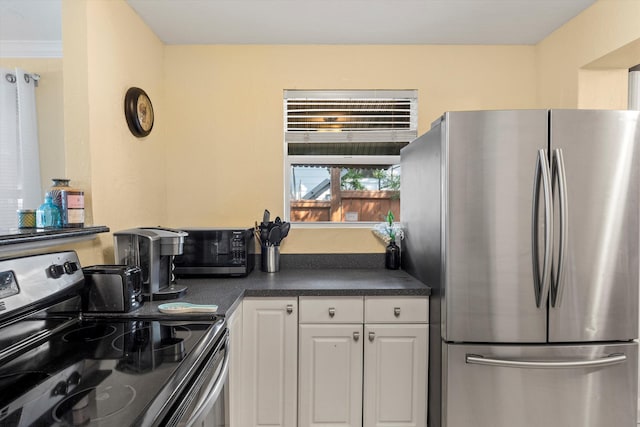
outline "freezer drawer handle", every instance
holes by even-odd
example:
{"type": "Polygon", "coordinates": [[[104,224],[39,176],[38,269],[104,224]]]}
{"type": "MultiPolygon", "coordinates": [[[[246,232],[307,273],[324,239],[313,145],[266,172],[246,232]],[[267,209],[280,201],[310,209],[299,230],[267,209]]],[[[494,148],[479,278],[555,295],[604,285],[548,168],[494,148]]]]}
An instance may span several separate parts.
{"type": "Polygon", "coordinates": [[[466,355],[466,363],[500,367],[528,368],[533,369],[554,369],[581,368],[602,367],[617,364],[626,361],[626,355],[618,353],[613,353],[603,358],[595,359],[568,361],[526,361],[520,360],[498,359],[486,357],[481,355],[469,354],[466,355]]]}

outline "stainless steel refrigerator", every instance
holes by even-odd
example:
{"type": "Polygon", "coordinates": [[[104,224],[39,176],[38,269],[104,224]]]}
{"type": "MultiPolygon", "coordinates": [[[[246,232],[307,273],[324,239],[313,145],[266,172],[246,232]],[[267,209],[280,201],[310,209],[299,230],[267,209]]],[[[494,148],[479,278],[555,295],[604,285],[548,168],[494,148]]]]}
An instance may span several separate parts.
{"type": "Polygon", "coordinates": [[[636,425],[638,359],[638,262],[640,183],[640,118],[637,111],[546,110],[447,112],[426,133],[401,150],[401,217],[405,228],[402,267],[434,289],[430,300],[429,427],[631,427],[636,425]]]}

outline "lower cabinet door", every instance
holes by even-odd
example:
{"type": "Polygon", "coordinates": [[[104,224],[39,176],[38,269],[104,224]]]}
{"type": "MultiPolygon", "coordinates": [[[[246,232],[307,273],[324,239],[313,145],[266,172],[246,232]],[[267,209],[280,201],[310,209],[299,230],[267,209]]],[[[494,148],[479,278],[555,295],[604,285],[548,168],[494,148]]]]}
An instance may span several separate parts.
{"type": "Polygon", "coordinates": [[[365,427],[425,427],[427,411],[427,386],[428,324],[401,324],[399,325],[365,325],[364,348],[364,401],[363,414],[365,427]]]}
{"type": "Polygon", "coordinates": [[[358,427],[362,425],[362,402],[363,324],[301,324],[299,328],[299,427],[315,426],[358,427]]]}
{"type": "Polygon", "coordinates": [[[297,367],[297,331],[298,327],[297,314],[297,298],[245,298],[243,302],[243,368],[242,377],[244,382],[243,391],[243,403],[245,410],[242,416],[242,427],[296,427],[297,367]]]}

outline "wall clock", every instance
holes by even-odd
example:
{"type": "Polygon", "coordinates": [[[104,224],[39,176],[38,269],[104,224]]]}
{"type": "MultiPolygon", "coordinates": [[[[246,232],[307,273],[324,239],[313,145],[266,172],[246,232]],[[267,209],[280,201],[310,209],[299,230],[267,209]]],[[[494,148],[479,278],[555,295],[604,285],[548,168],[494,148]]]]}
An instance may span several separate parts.
{"type": "Polygon", "coordinates": [[[143,137],[148,135],[152,130],[154,122],[154,113],[151,101],[145,91],[137,87],[130,87],[126,93],[124,103],[124,110],[127,123],[130,130],[135,137],[143,137]]]}

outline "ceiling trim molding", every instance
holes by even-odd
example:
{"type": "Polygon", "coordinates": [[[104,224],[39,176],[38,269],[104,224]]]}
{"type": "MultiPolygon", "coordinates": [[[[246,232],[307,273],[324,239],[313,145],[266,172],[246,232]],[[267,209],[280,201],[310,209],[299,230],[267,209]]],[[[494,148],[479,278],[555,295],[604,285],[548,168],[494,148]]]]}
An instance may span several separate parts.
{"type": "Polygon", "coordinates": [[[0,40],[0,58],[63,58],[62,41],[30,40],[0,40]]]}

